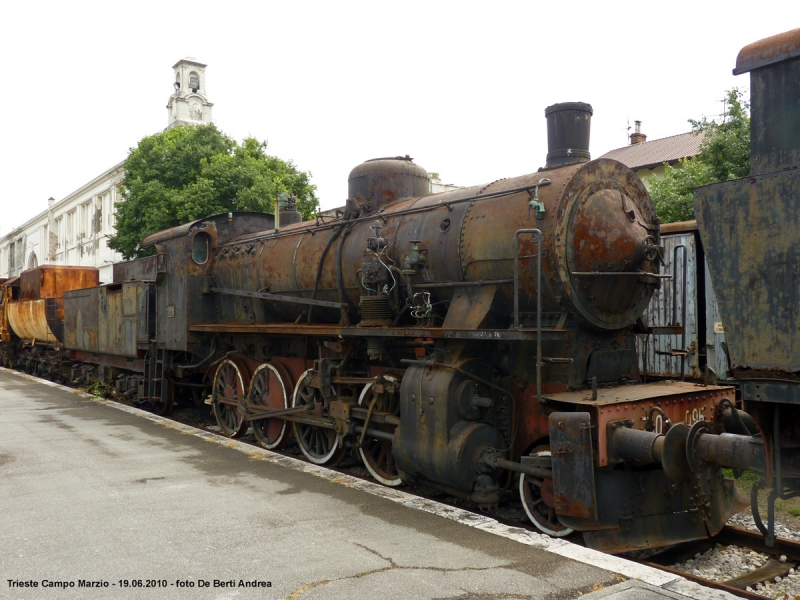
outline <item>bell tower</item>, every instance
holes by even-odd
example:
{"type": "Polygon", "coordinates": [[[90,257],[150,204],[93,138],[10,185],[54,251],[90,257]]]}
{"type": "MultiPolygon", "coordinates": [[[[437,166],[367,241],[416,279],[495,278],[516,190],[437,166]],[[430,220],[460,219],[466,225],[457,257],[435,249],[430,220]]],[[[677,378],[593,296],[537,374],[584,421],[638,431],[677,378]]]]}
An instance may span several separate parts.
{"type": "Polygon", "coordinates": [[[168,122],[167,129],[180,124],[199,125],[212,123],[212,103],[208,102],[206,91],[206,78],[205,69],[207,65],[197,61],[189,56],[177,62],[173,67],[174,72],[173,83],[174,91],[167,104],[168,114],[168,122]]]}

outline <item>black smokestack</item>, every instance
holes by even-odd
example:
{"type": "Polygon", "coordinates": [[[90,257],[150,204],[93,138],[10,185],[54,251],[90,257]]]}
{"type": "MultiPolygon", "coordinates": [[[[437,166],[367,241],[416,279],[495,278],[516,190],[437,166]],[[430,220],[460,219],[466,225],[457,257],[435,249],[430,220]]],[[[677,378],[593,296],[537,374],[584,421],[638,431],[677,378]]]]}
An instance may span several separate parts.
{"type": "Polygon", "coordinates": [[[548,145],[548,153],[546,159],[546,168],[554,168],[576,163],[588,162],[590,158],[589,147],[591,118],[593,110],[590,104],[579,102],[568,102],[551,105],[544,110],[547,121],[548,145]]]}

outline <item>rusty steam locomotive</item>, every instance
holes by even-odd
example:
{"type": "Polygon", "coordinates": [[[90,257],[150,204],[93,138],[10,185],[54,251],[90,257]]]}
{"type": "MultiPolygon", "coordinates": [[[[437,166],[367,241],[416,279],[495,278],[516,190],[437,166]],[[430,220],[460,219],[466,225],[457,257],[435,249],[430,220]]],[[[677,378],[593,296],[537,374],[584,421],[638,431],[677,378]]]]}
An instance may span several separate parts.
{"type": "MultiPolygon", "coordinates": [[[[2,363],[52,377],[106,379],[133,402],[163,414],[171,409],[176,392],[207,399],[224,435],[238,436],[250,427],[265,448],[280,449],[293,437],[308,461],[332,465],[350,450],[359,453],[371,475],[386,486],[414,480],[483,506],[496,505],[504,489],[517,488],[526,513],[541,531],[558,537],[580,530],[589,546],[614,552],[713,536],[738,506],[733,480],[723,477],[721,466],[756,469],[779,496],[798,474],[795,448],[797,312],[775,304],[788,291],[797,301],[800,277],[788,268],[777,292],[772,279],[758,279],[762,261],[793,260],[797,214],[778,205],[799,201],[797,167],[700,192],[698,209],[734,358],[750,378],[742,390],[749,414],[737,408],[735,387],[676,381],[641,384],[638,379],[635,334],[650,331],[640,317],[662,280],[659,223],[646,189],[635,174],[617,161],[589,159],[590,105],[575,102],[549,106],[547,164],[533,174],[431,195],[427,172],[406,156],[368,161],[350,172],[348,202],[341,216],[304,223],[291,205],[277,215],[238,213],[214,216],[148,236],[141,243],[153,256],[114,265],[113,283],[99,286],[93,269],[42,266],[4,283],[0,330],[2,363]],[[754,250],[743,237],[748,217],[718,218],[713,212],[755,193],[765,194],[758,217],[786,234],[784,245],[769,253],[770,237],[754,250]],[[750,303],[735,281],[736,257],[746,257],[764,296],[750,303]],[[752,335],[767,319],[785,326],[769,352],[752,335]],[[783,358],[790,375],[764,381],[762,370],[783,358]]],[[[796,111],[780,93],[783,78],[800,72],[800,29],[777,49],[769,41],[739,56],[739,71],[754,70],[754,126],[777,132],[768,104],[796,111]]],[[[753,158],[760,174],[796,164],[800,140],[787,137],[776,151],[766,134],[753,158]]]]}

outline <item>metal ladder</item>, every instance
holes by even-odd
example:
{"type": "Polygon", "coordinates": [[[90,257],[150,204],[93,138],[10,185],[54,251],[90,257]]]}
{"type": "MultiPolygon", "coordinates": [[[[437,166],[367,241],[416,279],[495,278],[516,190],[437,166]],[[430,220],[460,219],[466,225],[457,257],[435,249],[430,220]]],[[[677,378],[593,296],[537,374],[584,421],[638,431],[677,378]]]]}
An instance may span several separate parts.
{"type": "Polygon", "coordinates": [[[165,371],[168,367],[169,356],[169,352],[164,349],[155,343],[151,343],[151,348],[148,354],[147,375],[147,396],[143,398],[153,403],[160,403],[162,400],[163,388],[164,390],[163,381],[165,371]]]}

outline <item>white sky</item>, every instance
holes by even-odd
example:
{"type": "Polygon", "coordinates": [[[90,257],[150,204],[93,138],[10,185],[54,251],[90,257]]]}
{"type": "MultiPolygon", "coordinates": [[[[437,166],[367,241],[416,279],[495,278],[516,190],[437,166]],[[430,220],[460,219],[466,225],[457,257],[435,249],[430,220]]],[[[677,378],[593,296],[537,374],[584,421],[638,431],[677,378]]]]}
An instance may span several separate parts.
{"type": "Polygon", "coordinates": [[[590,151],[595,158],[627,143],[627,121],[643,120],[642,131],[654,139],[689,131],[688,118],[719,114],[724,90],[737,86],[748,90],[749,76],[731,76],[738,50],[753,41],[800,26],[800,12],[794,2],[654,2],[564,1],[538,2],[404,1],[183,1],[61,2],[8,2],[0,20],[0,112],[3,122],[0,150],[0,235],[46,209],[48,196],[59,200],[125,158],[130,146],[167,126],[166,103],[172,91],[172,64],[189,55],[207,64],[207,92],[218,128],[238,140],[250,135],[269,142],[268,151],[312,173],[323,209],[344,204],[349,170],[368,158],[410,154],[416,162],[448,183],[472,185],[532,172],[543,165],[547,150],[544,108],[556,102],[581,101],[594,105],[590,151]]]}

